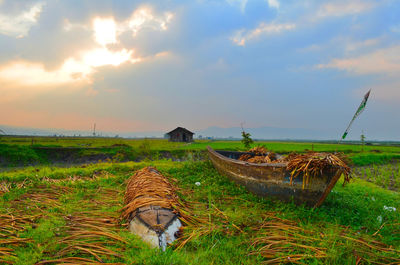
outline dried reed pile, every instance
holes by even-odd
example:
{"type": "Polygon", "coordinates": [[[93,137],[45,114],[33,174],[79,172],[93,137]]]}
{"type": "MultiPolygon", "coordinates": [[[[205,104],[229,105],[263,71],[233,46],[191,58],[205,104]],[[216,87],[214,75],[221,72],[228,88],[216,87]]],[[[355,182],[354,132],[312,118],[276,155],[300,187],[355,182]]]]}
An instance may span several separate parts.
{"type": "Polygon", "coordinates": [[[248,162],[253,163],[280,163],[285,161],[281,159],[277,159],[277,155],[276,154],[272,152],[268,152],[268,150],[263,146],[257,146],[247,151],[248,153],[244,154],[239,157],[239,160],[248,162]]]}
{"type": "MultiPolygon", "coordinates": [[[[284,160],[277,159],[276,154],[272,152],[271,151],[268,155],[264,156],[257,156],[251,157],[244,161],[246,161],[252,163],[282,163],[283,161],[284,160]]],[[[239,159],[240,161],[240,158],[239,159]]]]}
{"type": "Polygon", "coordinates": [[[303,174],[303,188],[310,183],[310,178],[318,175],[322,175],[322,172],[334,169],[340,174],[343,174],[344,176],[345,183],[350,181],[350,169],[340,156],[328,153],[321,153],[311,152],[304,154],[292,154],[287,157],[288,164],[287,165],[287,170],[291,172],[290,184],[292,184],[294,178],[295,178],[301,174],[303,174]]]}
{"type": "Polygon", "coordinates": [[[368,238],[363,238],[345,229],[337,234],[326,234],[322,231],[314,231],[305,229],[298,226],[296,222],[282,219],[277,217],[273,213],[267,218],[270,219],[257,228],[259,236],[250,243],[258,250],[249,253],[263,256],[266,260],[262,264],[302,263],[300,264],[307,264],[307,260],[314,259],[321,260],[322,263],[330,258],[328,247],[334,245],[343,247],[346,251],[351,252],[355,257],[357,265],[362,261],[367,263],[382,264],[400,264],[400,251],[393,249],[378,241],[368,238]]]}
{"type": "Polygon", "coordinates": [[[162,174],[152,167],[146,167],[138,171],[128,180],[124,201],[125,205],[122,210],[122,217],[126,219],[131,219],[135,217],[137,210],[141,207],[152,205],[155,206],[159,206],[166,209],[170,209],[181,218],[178,218],[186,224],[192,224],[197,222],[190,212],[187,203],[180,199],[177,194],[178,188],[171,184],[162,174]]]}
{"type": "Polygon", "coordinates": [[[247,151],[250,153],[252,153],[256,155],[264,155],[269,151],[263,146],[258,146],[254,147],[247,151]]]}

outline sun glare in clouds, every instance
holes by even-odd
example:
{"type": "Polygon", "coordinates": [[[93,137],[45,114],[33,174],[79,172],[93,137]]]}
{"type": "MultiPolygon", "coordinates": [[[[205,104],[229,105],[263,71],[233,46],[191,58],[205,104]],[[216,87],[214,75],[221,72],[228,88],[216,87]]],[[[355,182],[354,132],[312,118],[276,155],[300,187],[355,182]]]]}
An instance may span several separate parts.
{"type": "MultiPolygon", "coordinates": [[[[146,59],[139,56],[134,56],[134,49],[119,48],[119,50],[111,49],[107,45],[120,44],[118,37],[125,32],[132,32],[133,38],[143,29],[149,29],[153,31],[160,31],[167,30],[167,26],[173,18],[173,14],[168,12],[158,16],[154,14],[151,8],[143,7],[134,11],[128,19],[119,22],[114,17],[94,17],[89,25],[71,24],[68,19],[62,30],[69,31],[77,27],[87,31],[93,36],[94,43],[93,47],[84,49],[75,53],[74,55],[67,57],[58,69],[50,71],[45,69],[44,63],[31,62],[22,60],[10,62],[0,67],[0,82],[4,82],[11,84],[15,87],[22,87],[26,86],[31,87],[37,86],[48,87],[65,84],[74,85],[89,84],[93,83],[92,74],[96,72],[98,67],[108,66],[117,67],[125,63],[136,63],[146,59]]],[[[33,9],[25,16],[33,19],[36,15],[37,10],[33,9]]],[[[154,58],[159,57],[155,53],[154,58]]]]}
{"type": "Polygon", "coordinates": [[[95,34],[95,38],[96,42],[104,46],[108,44],[110,44],[117,43],[117,39],[116,37],[117,33],[116,24],[114,20],[115,19],[109,18],[105,19],[99,18],[95,18],[93,22],[93,27],[95,34]]]}
{"type": "Polygon", "coordinates": [[[123,49],[119,51],[113,52],[107,49],[103,49],[99,49],[91,50],[86,53],[83,58],[83,62],[88,65],[94,67],[98,67],[102,66],[109,65],[117,66],[125,62],[129,62],[133,63],[140,62],[141,58],[132,58],[133,50],[123,49]]]}

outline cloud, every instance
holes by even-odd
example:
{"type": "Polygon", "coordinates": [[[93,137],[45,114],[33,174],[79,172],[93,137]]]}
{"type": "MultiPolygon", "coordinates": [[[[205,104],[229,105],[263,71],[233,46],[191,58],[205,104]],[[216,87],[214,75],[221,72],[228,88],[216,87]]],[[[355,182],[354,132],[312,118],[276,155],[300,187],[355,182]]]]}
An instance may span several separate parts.
{"type": "Polygon", "coordinates": [[[347,1],[341,0],[339,1],[335,1],[323,4],[319,8],[316,15],[320,18],[331,17],[336,17],[356,14],[365,12],[371,10],[377,4],[370,1],[359,0],[347,1]]]}
{"type": "Polygon", "coordinates": [[[369,39],[357,42],[352,42],[348,43],[345,47],[346,51],[352,52],[353,51],[358,51],[364,48],[367,48],[377,46],[381,41],[381,39],[379,38],[372,38],[374,39],[369,39]]]}
{"type": "Polygon", "coordinates": [[[267,0],[269,7],[277,9],[279,9],[280,5],[279,1],[277,0],[267,0]]]}
{"type": "Polygon", "coordinates": [[[226,0],[226,2],[232,6],[238,6],[240,8],[241,12],[244,12],[245,11],[248,0],[226,0]]]}
{"type": "Polygon", "coordinates": [[[163,30],[167,30],[167,26],[171,21],[174,16],[171,12],[165,12],[163,15],[159,16],[154,15],[152,9],[147,7],[143,7],[138,9],[133,13],[129,19],[123,22],[120,26],[120,32],[127,31],[131,31],[134,37],[139,31],[147,29],[163,31],[163,30]]]}
{"type": "Polygon", "coordinates": [[[396,25],[395,25],[391,27],[390,26],[390,30],[395,33],[400,33],[400,24],[396,25]]]}
{"type": "Polygon", "coordinates": [[[14,37],[21,38],[25,37],[28,33],[32,26],[34,26],[37,22],[43,7],[45,3],[39,2],[33,5],[32,5],[30,9],[15,15],[6,14],[2,13],[0,15],[0,34],[2,34],[14,37]]]}
{"type": "Polygon", "coordinates": [[[138,8],[126,21],[118,22],[112,17],[94,17],[90,26],[76,24],[72,24],[67,20],[64,21],[64,30],[68,31],[77,27],[88,30],[92,33],[95,46],[77,51],[72,55],[64,59],[60,67],[50,70],[46,70],[45,64],[23,60],[12,61],[0,66],[0,82],[10,84],[15,87],[22,86],[53,86],[67,84],[78,84],[83,83],[90,84],[93,82],[92,77],[99,67],[108,66],[117,67],[122,64],[127,63],[135,64],[151,57],[160,57],[162,53],[155,54],[142,59],[140,56],[134,56],[134,49],[128,49],[121,47],[119,39],[119,35],[125,32],[132,32],[133,37],[146,28],[152,30],[167,30],[167,26],[173,17],[172,13],[167,12],[160,16],[155,16],[150,8],[138,8]]]}
{"type": "Polygon", "coordinates": [[[263,22],[258,25],[260,26],[250,30],[241,30],[237,31],[233,37],[231,39],[234,43],[240,46],[245,46],[246,42],[257,38],[263,35],[274,34],[278,34],[284,31],[292,30],[296,28],[296,24],[288,23],[280,24],[272,22],[267,24],[263,22]]]}
{"type": "Polygon", "coordinates": [[[165,12],[162,14],[155,14],[151,7],[140,7],[133,12],[129,18],[118,22],[114,17],[94,17],[92,25],[88,25],[76,23],[72,23],[67,19],[64,20],[64,31],[70,31],[73,29],[82,29],[88,31],[94,30],[95,38],[98,44],[105,45],[118,43],[118,37],[125,32],[131,32],[134,38],[141,30],[164,31],[168,29],[168,25],[172,21],[174,14],[170,12],[165,12]]]}
{"type": "Polygon", "coordinates": [[[320,69],[328,68],[332,68],[341,70],[346,71],[350,73],[358,75],[377,74],[381,74],[394,76],[398,76],[400,73],[400,45],[390,46],[392,47],[380,49],[370,53],[362,55],[358,57],[350,58],[334,59],[330,62],[326,64],[320,64],[316,67],[320,69]]]}
{"type": "Polygon", "coordinates": [[[90,75],[96,71],[94,70],[98,67],[110,65],[111,66],[117,66],[126,62],[135,63],[140,61],[142,59],[133,57],[133,50],[128,50],[124,49],[117,51],[111,51],[105,48],[100,48],[81,52],[81,56],[77,58],[71,57],[65,60],[61,67],[52,71],[47,71],[43,64],[24,61],[18,61],[12,62],[0,67],[0,81],[6,81],[23,86],[54,85],[80,81],[91,82],[90,75]]]}

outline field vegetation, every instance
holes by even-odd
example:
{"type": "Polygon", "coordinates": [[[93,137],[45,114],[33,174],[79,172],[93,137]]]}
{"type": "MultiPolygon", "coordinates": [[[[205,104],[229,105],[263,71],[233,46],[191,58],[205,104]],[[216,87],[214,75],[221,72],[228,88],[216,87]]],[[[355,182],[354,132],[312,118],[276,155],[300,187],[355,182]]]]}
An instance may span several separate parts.
{"type": "Polygon", "coordinates": [[[399,211],[389,207],[399,208],[400,197],[398,193],[383,189],[359,179],[346,186],[337,185],[324,204],[318,210],[257,197],[217,173],[210,162],[175,162],[163,160],[150,162],[105,163],[68,168],[41,167],[21,169],[4,174],[1,178],[2,191],[0,221],[6,229],[1,232],[0,245],[5,251],[1,252],[0,260],[21,264],[54,264],[64,262],[78,262],[73,257],[78,257],[95,261],[144,264],[254,264],[276,258],[280,262],[296,257],[307,263],[353,264],[360,258],[365,262],[395,262],[400,252],[399,211]],[[135,236],[127,232],[124,221],[119,218],[122,205],[125,182],[134,171],[148,165],[155,166],[171,179],[181,189],[180,196],[195,205],[192,210],[194,215],[209,221],[186,229],[185,233],[194,237],[186,243],[178,242],[164,253],[150,248],[135,236]],[[275,242],[277,248],[268,249],[264,248],[271,240],[275,242]],[[291,235],[284,240],[276,240],[287,233],[291,235]],[[275,251],[282,247],[283,251],[275,251]],[[194,184],[200,182],[200,187],[194,184]]]}
{"type": "Polygon", "coordinates": [[[87,139],[45,138],[35,138],[33,144],[31,138],[15,137],[2,137],[0,143],[0,160],[8,169],[0,173],[0,264],[88,264],[104,263],[123,264],[262,264],[298,263],[305,264],[395,264],[400,262],[400,166],[394,159],[400,157],[399,146],[365,146],[363,153],[361,146],[309,143],[279,142],[255,142],[254,145],[263,144],[269,149],[281,153],[316,151],[340,151],[349,155],[353,162],[353,180],[343,187],[343,178],[338,182],[321,207],[314,209],[293,203],[285,203],[255,196],[218,173],[204,155],[205,146],[210,145],[216,149],[243,150],[242,144],[237,141],[201,141],[190,144],[170,143],[164,140],[87,139]],[[146,166],[154,166],[170,179],[179,189],[179,196],[190,204],[193,216],[203,221],[185,228],[183,237],[164,252],[151,248],[136,236],[128,232],[125,219],[120,218],[126,181],[135,171],[146,166]],[[94,157],[93,163],[60,165],[52,162],[71,162],[65,156],[94,157]],[[28,166],[14,168],[8,166],[23,164],[28,166]],[[58,154],[61,160],[51,157],[58,154]]]}
{"type": "MultiPolygon", "coordinates": [[[[139,139],[64,137],[1,137],[0,142],[0,165],[4,167],[59,163],[66,164],[74,164],[113,160],[120,161],[140,161],[144,159],[156,160],[165,158],[179,161],[193,158],[202,159],[206,158],[206,147],[210,146],[215,149],[238,151],[247,150],[240,141],[225,141],[197,140],[192,143],[185,143],[169,142],[163,139],[139,139]]],[[[389,145],[369,145],[363,146],[355,144],[338,144],[295,142],[271,142],[255,141],[252,146],[263,145],[269,150],[277,153],[286,154],[293,152],[305,152],[309,151],[324,152],[341,152],[346,154],[355,166],[362,166],[374,164],[383,164],[400,159],[400,147],[389,145]]]]}

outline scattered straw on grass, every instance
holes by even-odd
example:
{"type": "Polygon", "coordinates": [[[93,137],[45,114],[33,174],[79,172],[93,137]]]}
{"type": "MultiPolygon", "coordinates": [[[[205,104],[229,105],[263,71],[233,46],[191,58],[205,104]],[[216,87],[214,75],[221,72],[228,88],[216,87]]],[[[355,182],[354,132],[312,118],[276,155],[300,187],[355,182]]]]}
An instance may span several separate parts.
{"type": "Polygon", "coordinates": [[[365,261],[363,262],[378,264],[399,264],[400,260],[400,251],[394,249],[378,241],[368,238],[364,238],[345,229],[336,234],[328,234],[321,231],[308,230],[299,226],[296,222],[279,218],[274,215],[269,215],[266,221],[261,226],[257,228],[258,235],[251,243],[257,250],[250,253],[251,254],[260,255],[265,258],[264,264],[301,263],[305,263],[310,260],[321,260],[321,262],[326,262],[331,258],[329,251],[326,246],[331,246],[333,245],[340,246],[348,252],[350,245],[353,249],[353,253],[358,262],[365,261]]]}
{"type": "Polygon", "coordinates": [[[14,253],[14,247],[22,246],[32,241],[28,238],[21,238],[18,234],[26,229],[26,227],[34,224],[42,215],[28,215],[22,211],[13,211],[13,213],[4,214],[0,214],[0,263],[7,264],[13,264],[16,257],[14,253]]]}
{"type": "Polygon", "coordinates": [[[60,237],[58,241],[58,245],[62,246],[62,249],[51,255],[51,259],[42,261],[36,264],[122,264],[120,263],[104,263],[108,260],[118,258],[122,258],[121,253],[124,252],[127,242],[117,233],[124,227],[117,212],[107,212],[103,210],[104,206],[110,206],[120,200],[120,192],[116,190],[102,188],[97,191],[102,195],[102,202],[91,200],[85,201],[87,211],[75,213],[64,217],[66,224],[60,231],[60,237]]]}

